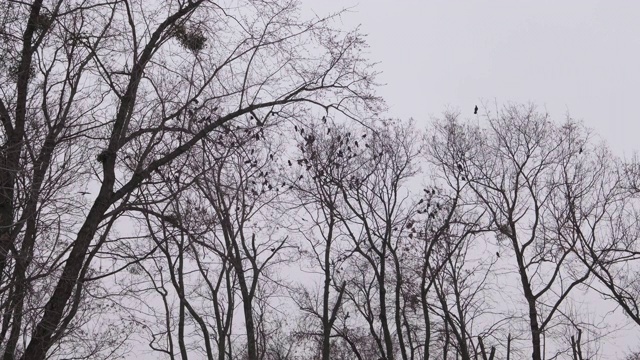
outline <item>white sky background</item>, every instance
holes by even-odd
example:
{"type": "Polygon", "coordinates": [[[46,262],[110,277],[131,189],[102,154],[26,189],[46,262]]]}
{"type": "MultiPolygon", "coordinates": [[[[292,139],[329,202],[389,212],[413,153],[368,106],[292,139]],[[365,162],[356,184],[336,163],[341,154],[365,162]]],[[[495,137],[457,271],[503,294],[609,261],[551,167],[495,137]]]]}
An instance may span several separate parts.
{"type": "MultiPolygon", "coordinates": [[[[421,125],[448,109],[459,110],[464,118],[473,118],[473,106],[485,103],[491,108],[509,102],[531,102],[548,111],[556,121],[562,121],[567,113],[593,129],[619,155],[627,157],[640,148],[636,139],[640,133],[640,1],[552,0],[521,1],[503,0],[479,1],[409,0],[302,0],[305,8],[322,16],[346,7],[352,9],[342,17],[342,26],[347,30],[359,25],[361,32],[367,35],[370,60],[381,63],[377,67],[382,73],[378,80],[385,84],[379,91],[389,105],[389,116],[404,119],[412,117],[421,125]]],[[[631,325],[629,332],[622,331],[605,340],[599,359],[619,359],[640,342],[639,330],[631,325]]],[[[602,304],[597,296],[584,302],[601,309],[596,303],[602,304]]]]}
{"type": "Polygon", "coordinates": [[[566,113],[581,120],[609,143],[614,152],[628,157],[638,146],[636,140],[640,130],[640,1],[553,0],[519,1],[507,0],[475,1],[415,0],[303,0],[303,5],[321,15],[347,7],[352,10],[342,18],[345,30],[361,24],[361,32],[368,35],[370,59],[380,63],[377,68],[384,73],[378,79],[386,85],[380,91],[390,106],[389,116],[405,119],[413,117],[421,124],[449,109],[460,110],[464,117],[471,117],[474,105],[514,102],[532,102],[548,110],[556,121],[562,121],[566,113]]]}

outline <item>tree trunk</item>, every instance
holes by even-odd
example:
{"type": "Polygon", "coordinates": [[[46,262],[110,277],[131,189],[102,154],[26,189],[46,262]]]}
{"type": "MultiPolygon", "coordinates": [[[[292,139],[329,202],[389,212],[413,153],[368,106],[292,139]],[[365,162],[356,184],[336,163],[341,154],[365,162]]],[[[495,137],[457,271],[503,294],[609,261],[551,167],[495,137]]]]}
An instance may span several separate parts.
{"type": "MultiPolygon", "coordinates": [[[[532,360],[542,360],[541,347],[541,330],[539,326],[536,305],[536,301],[527,278],[525,269],[523,264],[520,268],[521,280],[525,297],[527,301],[529,309],[529,316],[530,328],[532,339],[532,360]]],[[[521,263],[521,259],[519,259],[519,266],[521,263]]]]}
{"type": "Polygon", "coordinates": [[[391,332],[389,328],[386,305],[385,273],[384,256],[385,252],[383,252],[382,260],[381,269],[378,281],[378,284],[380,288],[379,294],[380,304],[380,319],[384,337],[385,347],[386,353],[385,360],[393,360],[394,358],[392,337],[391,332]]]}

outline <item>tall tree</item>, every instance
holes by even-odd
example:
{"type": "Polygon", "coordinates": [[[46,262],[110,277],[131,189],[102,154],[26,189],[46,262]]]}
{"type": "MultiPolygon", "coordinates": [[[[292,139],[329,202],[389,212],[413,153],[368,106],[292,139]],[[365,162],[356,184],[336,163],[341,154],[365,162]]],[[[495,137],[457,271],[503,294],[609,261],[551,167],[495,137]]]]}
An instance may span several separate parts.
{"type": "Polygon", "coordinates": [[[402,245],[414,230],[412,226],[416,208],[412,206],[411,195],[406,185],[418,172],[417,162],[422,146],[419,134],[413,130],[413,124],[389,120],[381,124],[376,123],[360,128],[346,129],[334,132],[329,151],[324,151],[324,156],[335,158],[343,168],[339,175],[329,174],[327,181],[339,190],[341,198],[339,218],[351,243],[353,258],[349,265],[355,268],[348,278],[345,294],[354,308],[366,322],[371,335],[375,340],[380,356],[390,360],[399,357],[406,360],[410,357],[409,341],[403,324],[406,320],[403,311],[403,298],[404,276],[401,265],[402,245]]]}
{"type": "Polygon", "coordinates": [[[339,218],[339,209],[342,205],[341,191],[329,179],[342,177],[345,171],[340,158],[328,155],[332,153],[336,144],[332,137],[328,136],[332,130],[336,135],[343,132],[335,123],[324,116],[321,121],[316,121],[309,124],[300,124],[299,131],[295,131],[296,144],[300,152],[298,157],[286,159],[290,169],[289,183],[298,205],[292,209],[300,215],[300,236],[306,240],[307,245],[303,247],[303,252],[312,263],[309,270],[321,273],[321,285],[318,294],[312,286],[304,284],[296,291],[294,298],[300,309],[306,315],[305,328],[299,334],[312,338],[319,343],[321,360],[327,360],[336,356],[331,350],[337,348],[335,343],[336,333],[334,327],[339,318],[343,304],[346,285],[341,270],[350,255],[349,247],[344,240],[344,235],[339,218]]]}
{"type": "Polygon", "coordinates": [[[327,19],[299,20],[296,1],[255,2],[165,1],[88,1],[38,0],[24,2],[11,0],[2,4],[2,51],[5,59],[0,68],[0,118],[2,122],[2,167],[0,171],[0,297],[3,302],[3,358],[46,359],[77,317],[93,258],[108,238],[109,221],[125,213],[127,201],[145,182],[154,181],[154,172],[188,155],[193,146],[215,130],[228,135],[229,123],[254,112],[266,124],[279,114],[295,115],[311,105],[346,112],[351,102],[374,104],[377,100],[371,91],[373,75],[360,53],[363,43],[358,34],[332,31],[327,19]],[[27,324],[23,318],[27,301],[35,316],[27,324]],[[28,289],[37,284],[41,289],[36,298],[28,289]],[[70,239],[65,246],[54,245],[62,239],[70,239]],[[25,339],[26,347],[19,350],[19,339],[25,339]],[[79,196],[75,189],[86,192],[91,196],[79,196]]]}
{"type": "MultiPolygon", "coordinates": [[[[478,203],[487,214],[484,221],[485,229],[496,233],[498,251],[513,261],[526,307],[526,316],[529,326],[533,360],[543,359],[543,335],[561,317],[563,305],[570,301],[570,294],[590,277],[591,271],[575,254],[580,244],[580,228],[568,216],[578,204],[585,206],[583,198],[595,195],[600,189],[603,174],[586,151],[590,133],[570,118],[563,124],[554,124],[547,114],[538,112],[533,106],[509,105],[495,114],[487,114],[486,127],[482,129],[461,123],[455,114],[448,115],[445,120],[436,125],[430,152],[432,156],[450,178],[459,178],[466,183],[468,202],[478,203]],[[588,171],[594,171],[595,175],[588,175],[588,171]]],[[[589,228],[590,234],[596,235],[598,228],[589,228]]]]}

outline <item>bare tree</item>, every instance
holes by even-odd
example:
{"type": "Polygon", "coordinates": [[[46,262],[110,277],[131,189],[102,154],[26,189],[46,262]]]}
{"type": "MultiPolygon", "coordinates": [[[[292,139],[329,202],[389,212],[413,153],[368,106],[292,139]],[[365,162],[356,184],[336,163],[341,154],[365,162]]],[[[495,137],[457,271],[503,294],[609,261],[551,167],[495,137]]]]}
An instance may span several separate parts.
{"type": "Polygon", "coordinates": [[[304,110],[307,105],[316,105],[357,116],[348,110],[348,102],[377,100],[370,91],[373,75],[359,53],[362,41],[356,33],[340,33],[329,28],[328,20],[290,21],[296,14],[296,2],[269,2],[215,3],[204,0],[181,2],[35,0],[31,2],[8,1],[2,4],[2,52],[9,55],[0,70],[0,118],[2,122],[2,156],[0,210],[0,275],[4,312],[2,337],[5,358],[44,359],[65,334],[78,313],[85,286],[83,271],[90,269],[91,254],[104,244],[96,237],[111,228],[104,222],[126,210],[126,203],[144,182],[153,181],[155,171],[185,156],[193,146],[218,129],[223,133],[236,118],[255,113],[266,124],[279,114],[292,115],[304,110]],[[30,324],[24,322],[27,300],[32,308],[30,324]],[[37,298],[28,289],[37,283],[42,287],[37,298]],[[21,356],[16,347],[22,337],[27,345],[21,356]],[[64,239],[65,246],[53,244],[64,239]]]}
{"type": "Polygon", "coordinates": [[[488,275],[490,271],[480,264],[468,266],[467,262],[476,262],[478,259],[469,259],[467,255],[469,248],[474,248],[474,235],[481,232],[482,211],[474,204],[464,203],[465,182],[459,177],[438,179],[440,166],[436,163],[436,168],[431,169],[432,179],[444,181],[445,187],[430,186],[422,190],[422,198],[416,203],[418,220],[412,242],[408,244],[408,251],[403,260],[407,274],[415,274],[411,290],[406,296],[411,310],[421,317],[421,321],[412,328],[424,339],[420,344],[423,357],[428,357],[433,353],[440,353],[446,359],[452,335],[458,334],[457,342],[459,346],[455,356],[470,357],[469,344],[462,338],[471,339],[471,330],[467,323],[473,322],[481,312],[473,304],[473,298],[489,297],[483,290],[486,284],[482,281],[476,284],[466,278],[475,275],[480,275],[476,280],[488,275]],[[455,308],[451,309],[446,305],[448,295],[453,295],[455,308]],[[435,350],[432,345],[433,339],[437,345],[435,350]],[[440,333],[435,340],[432,335],[440,333]],[[442,320],[439,324],[434,317],[442,320]]]}
{"type": "Polygon", "coordinates": [[[110,360],[127,352],[130,338],[144,339],[157,356],[179,359],[347,359],[494,358],[502,353],[501,339],[507,338],[507,358],[518,353],[524,325],[534,360],[542,360],[556,342],[555,356],[589,357],[597,324],[581,324],[571,302],[580,291],[605,295],[639,325],[638,238],[640,223],[636,207],[640,174],[638,163],[622,164],[579,123],[570,119],[558,125],[531,106],[511,105],[487,115],[483,126],[464,125],[454,113],[435,123],[425,138],[415,124],[376,118],[385,107],[374,91],[376,73],[363,57],[364,40],[358,33],[332,29],[333,16],[302,21],[297,0],[252,1],[11,0],[0,3],[0,294],[0,348],[3,359],[85,358],[110,360]],[[514,283],[522,294],[517,318],[491,304],[505,278],[514,283]],[[288,277],[289,271],[311,271],[318,285],[288,277]]]}
{"type": "Polygon", "coordinates": [[[338,188],[341,196],[339,219],[350,242],[352,255],[347,263],[351,270],[347,276],[345,294],[354,310],[364,319],[377,346],[380,357],[393,360],[399,354],[404,360],[409,358],[410,348],[404,328],[403,301],[403,274],[401,266],[402,245],[405,237],[411,232],[412,216],[415,210],[409,200],[410,193],[404,186],[417,172],[417,157],[421,147],[419,134],[413,131],[411,123],[406,124],[387,120],[384,124],[373,124],[367,127],[339,130],[326,135],[331,137],[329,149],[324,151],[324,156],[334,158],[343,169],[337,174],[327,174],[329,183],[338,188]]]}
{"type": "MultiPolygon", "coordinates": [[[[262,126],[254,129],[257,138],[251,130],[233,132],[242,135],[223,138],[216,135],[207,137],[192,150],[192,155],[181,164],[177,163],[156,174],[164,179],[153,185],[145,185],[141,194],[153,196],[129,201],[128,209],[145,213],[149,235],[166,259],[163,272],[176,294],[179,305],[177,311],[167,310],[166,335],[172,336],[172,328],[178,326],[176,337],[181,358],[187,358],[190,349],[198,348],[209,358],[261,358],[272,348],[268,315],[269,299],[280,286],[275,266],[296,258],[294,253],[283,255],[283,250],[291,248],[285,234],[277,230],[278,216],[273,207],[281,191],[281,186],[278,182],[276,157],[280,151],[275,142],[277,135],[262,126]],[[233,321],[244,323],[243,341],[238,340],[238,328],[233,326],[233,321]],[[242,310],[240,317],[235,314],[236,303],[242,310]],[[149,217],[155,217],[160,223],[150,221],[149,217]],[[214,341],[217,348],[213,348],[210,339],[214,341]]],[[[247,129],[254,127],[247,121],[247,129]]]]}
{"type": "Polygon", "coordinates": [[[597,153],[597,164],[599,171],[606,180],[600,185],[601,191],[585,201],[590,205],[586,211],[581,206],[571,210],[571,221],[582,230],[578,234],[582,243],[578,253],[585,265],[589,266],[598,281],[598,285],[591,287],[603,296],[616,302],[633,322],[640,326],[640,284],[638,280],[638,269],[636,265],[639,259],[640,251],[638,240],[640,236],[640,218],[637,211],[637,200],[640,193],[640,164],[636,158],[625,164],[602,149],[595,149],[597,153]],[[587,230],[583,230],[587,224],[598,225],[599,237],[587,230]]]}
{"type": "MultiPolygon", "coordinates": [[[[484,349],[480,349],[481,343],[476,343],[476,339],[482,338],[486,340],[491,336],[496,336],[500,324],[505,322],[497,311],[492,311],[495,307],[489,304],[491,292],[490,284],[496,259],[490,258],[483,261],[469,255],[480,251],[468,240],[456,245],[456,249],[447,249],[451,244],[444,245],[445,249],[444,265],[440,272],[435,274],[436,278],[433,289],[439,305],[434,313],[442,318],[445,323],[449,344],[459,358],[464,359],[474,359],[480,353],[485,353],[484,349]]],[[[442,358],[446,358],[445,351],[442,358]]]]}
{"type": "Polygon", "coordinates": [[[239,286],[247,339],[247,351],[249,360],[261,358],[258,343],[259,334],[255,322],[256,311],[255,304],[260,288],[265,286],[263,277],[275,279],[275,274],[269,272],[269,268],[275,263],[281,262],[288,258],[281,254],[282,250],[291,247],[287,241],[287,236],[270,224],[275,224],[277,216],[269,216],[273,203],[279,195],[280,185],[274,179],[273,154],[272,149],[246,146],[239,148],[240,152],[223,147],[219,149],[203,148],[203,155],[211,158],[206,163],[211,170],[203,177],[195,181],[198,191],[207,201],[213,212],[220,231],[220,251],[224,251],[225,256],[233,270],[239,286]],[[222,156],[215,155],[222,151],[222,156]]]}
{"type": "MultiPolygon", "coordinates": [[[[449,177],[458,178],[465,182],[470,202],[475,202],[486,210],[485,229],[496,232],[498,251],[513,259],[526,305],[532,348],[532,359],[539,360],[543,358],[543,335],[562,312],[562,305],[570,300],[569,295],[589,278],[591,271],[575,254],[579,246],[579,228],[567,217],[567,211],[587,197],[599,191],[600,169],[590,163],[586,152],[589,133],[572,120],[557,126],[545,114],[537,112],[534,106],[507,106],[496,114],[486,116],[487,127],[482,129],[460,123],[455,115],[448,115],[446,120],[436,125],[431,151],[449,177]],[[595,171],[595,182],[588,176],[582,178],[589,171],[595,171]],[[576,192],[574,186],[583,187],[576,192]]],[[[597,230],[590,227],[590,234],[596,234],[597,230]]]]}
{"type": "Polygon", "coordinates": [[[349,257],[349,247],[343,239],[338,209],[342,204],[341,193],[338,187],[327,179],[339,178],[344,171],[339,158],[328,156],[335,144],[331,137],[326,136],[332,131],[336,134],[341,132],[332,121],[327,119],[326,114],[321,120],[310,124],[296,125],[294,129],[297,139],[297,146],[300,151],[298,158],[286,159],[290,169],[289,183],[294,192],[297,205],[292,209],[300,213],[300,236],[304,238],[308,244],[303,251],[312,262],[310,271],[319,271],[322,284],[319,292],[303,283],[297,290],[294,299],[300,309],[310,317],[305,323],[305,327],[298,335],[318,339],[321,358],[327,360],[337,355],[331,353],[335,346],[335,327],[343,303],[346,284],[341,273],[344,263],[349,257]],[[320,327],[316,326],[318,319],[320,327]]]}

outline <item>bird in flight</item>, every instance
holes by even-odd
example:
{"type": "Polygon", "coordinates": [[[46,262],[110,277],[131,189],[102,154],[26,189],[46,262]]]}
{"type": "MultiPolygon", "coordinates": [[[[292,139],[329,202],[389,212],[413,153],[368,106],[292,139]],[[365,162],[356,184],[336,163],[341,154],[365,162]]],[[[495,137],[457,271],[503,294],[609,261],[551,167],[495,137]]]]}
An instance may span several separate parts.
{"type": "Polygon", "coordinates": [[[478,110],[478,106],[476,105],[474,109],[474,114],[477,114],[478,110]]]}

